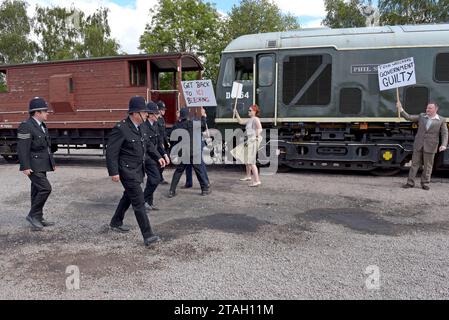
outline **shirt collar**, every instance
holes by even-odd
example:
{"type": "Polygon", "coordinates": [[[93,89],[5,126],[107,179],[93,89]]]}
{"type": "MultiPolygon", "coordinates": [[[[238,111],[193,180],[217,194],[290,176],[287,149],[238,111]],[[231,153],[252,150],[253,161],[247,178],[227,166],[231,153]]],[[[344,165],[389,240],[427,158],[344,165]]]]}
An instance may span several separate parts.
{"type": "Polygon", "coordinates": [[[433,120],[440,120],[440,118],[438,114],[435,115],[435,116],[431,118],[427,115],[426,116],[428,119],[433,120]]]}
{"type": "Polygon", "coordinates": [[[42,124],[43,123],[34,117],[32,118],[37,122],[38,126],[41,126],[42,124]]]}
{"type": "Polygon", "coordinates": [[[129,118],[130,120],[136,128],[138,131],[139,129],[139,125],[134,122],[131,118],[129,118]]]}

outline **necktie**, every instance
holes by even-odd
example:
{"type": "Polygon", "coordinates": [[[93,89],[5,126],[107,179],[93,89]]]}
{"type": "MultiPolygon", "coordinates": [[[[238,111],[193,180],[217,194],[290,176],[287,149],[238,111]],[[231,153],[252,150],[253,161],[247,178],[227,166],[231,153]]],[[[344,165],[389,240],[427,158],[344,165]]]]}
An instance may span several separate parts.
{"type": "Polygon", "coordinates": [[[40,126],[43,132],[46,133],[45,127],[44,126],[42,122],[40,125],[40,126]]]}

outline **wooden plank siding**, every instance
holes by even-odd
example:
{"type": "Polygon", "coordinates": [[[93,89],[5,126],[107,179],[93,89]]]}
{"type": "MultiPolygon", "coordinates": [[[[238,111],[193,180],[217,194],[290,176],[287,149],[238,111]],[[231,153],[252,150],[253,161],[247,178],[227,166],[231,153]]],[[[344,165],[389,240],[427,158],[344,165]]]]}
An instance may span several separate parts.
{"type": "MultiPolygon", "coordinates": [[[[95,59],[74,61],[66,61],[50,63],[17,65],[13,66],[0,66],[0,70],[6,70],[7,76],[8,92],[0,94],[0,128],[17,128],[18,124],[28,117],[28,103],[33,97],[40,96],[50,102],[51,95],[54,99],[64,99],[60,97],[71,97],[73,106],[68,109],[64,107],[64,112],[60,112],[50,104],[51,109],[54,109],[48,120],[48,126],[53,129],[62,128],[110,128],[118,121],[126,116],[130,97],[136,95],[147,96],[147,88],[155,88],[148,78],[146,86],[130,86],[129,61],[145,61],[147,66],[153,63],[153,56],[128,56],[121,56],[116,58],[95,59]],[[61,91],[65,90],[64,84],[54,83],[55,75],[61,75],[60,80],[69,82],[69,75],[72,79],[73,87],[73,94],[63,93],[57,93],[50,94],[50,77],[53,81],[53,87],[61,91]],[[73,112],[65,112],[73,109],[73,112]]],[[[179,54],[155,56],[154,59],[170,59],[176,65],[183,55],[179,54]]],[[[201,63],[192,55],[192,61],[198,62],[198,71],[203,69],[201,63]]],[[[167,107],[172,109],[170,113],[176,112],[176,107],[171,105],[174,101],[170,101],[167,107]]],[[[173,119],[171,113],[168,118],[173,119]]],[[[150,75],[149,69],[146,76],[150,75]]]]}

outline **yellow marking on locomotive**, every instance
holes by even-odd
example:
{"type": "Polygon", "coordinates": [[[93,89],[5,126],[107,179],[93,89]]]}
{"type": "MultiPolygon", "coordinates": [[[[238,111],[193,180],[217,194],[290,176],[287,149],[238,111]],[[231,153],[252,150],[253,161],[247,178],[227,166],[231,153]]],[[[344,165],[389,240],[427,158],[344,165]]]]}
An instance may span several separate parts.
{"type": "Polygon", "coordinates": [[[393,154],[389,151],[387,151],[383,153],[383,156],[384,160],[389,161],[393,159],[393,154]]]}

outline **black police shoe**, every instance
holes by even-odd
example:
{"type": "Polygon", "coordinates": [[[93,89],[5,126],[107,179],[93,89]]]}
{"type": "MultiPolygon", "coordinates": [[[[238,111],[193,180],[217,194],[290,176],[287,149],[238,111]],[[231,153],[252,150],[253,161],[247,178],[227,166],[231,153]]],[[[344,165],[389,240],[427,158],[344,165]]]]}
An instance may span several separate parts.
{"type": "Polygon", "coordinates": [[[192,185],[185,185],[180,188],[184,189],[188,189],[192,188],[192,185]]]}
{"type": "Polygon", "coordinates": [[[130,231],[130,227],[125,225],[117,226],[112,226],[111,224],[111,230],[117,232],[122,233],[126,233],[130,231]]]}
{"type": "Polygon", "coordinates": [[[206,196],[210,194],[211,193],[210,189],[206,189],[202,190],[201,194],[202,196],[206,196]]]}
{"type": "Polygon", "coordinates": [[[48,227],[53,226],[56,224],[53,222],[51,222],[44,219],[41,219],[40,221],[43,226],[44,227],[48,227]]]}
{"type": "Polygon", "coordinates": [[[154,235],[148,238],[144,239],[144,244],[147,248],[148,247],[153,244],[159,242],[161,240],[159,236],[154,235]]]}
{"type": "Polygon", "coordinates": [[[168,198],[172,198],[176,196],[176,192],[174,191],[169,191],[168,198]]]}
{"type": "Polygon", "coordinates": [[[26,219],[32,226],[33,227],[33,231],[41,231],[43,228],[44,227],[40,221],[40,220],[37,219],[29,216],[27,216],[26,219]]]}
{"type": "Polygon", "coordinates": [[[413,187],[415,186],[408,183],[406,184],[405,184],[401,187],[405,189],[411,188],[415,188],[413,187]]]}
{"type": "Polygon", "coordinates": [[[166,180],[162,180],[160,183],[161,185],[165,185],[169,184],[166,180]]]}
{"type": "Polygon", "coordinates": [[[431,188],[427,185],[423,185],[421,186],[423,190],[429,191],[430,189],[431,188]]]}

